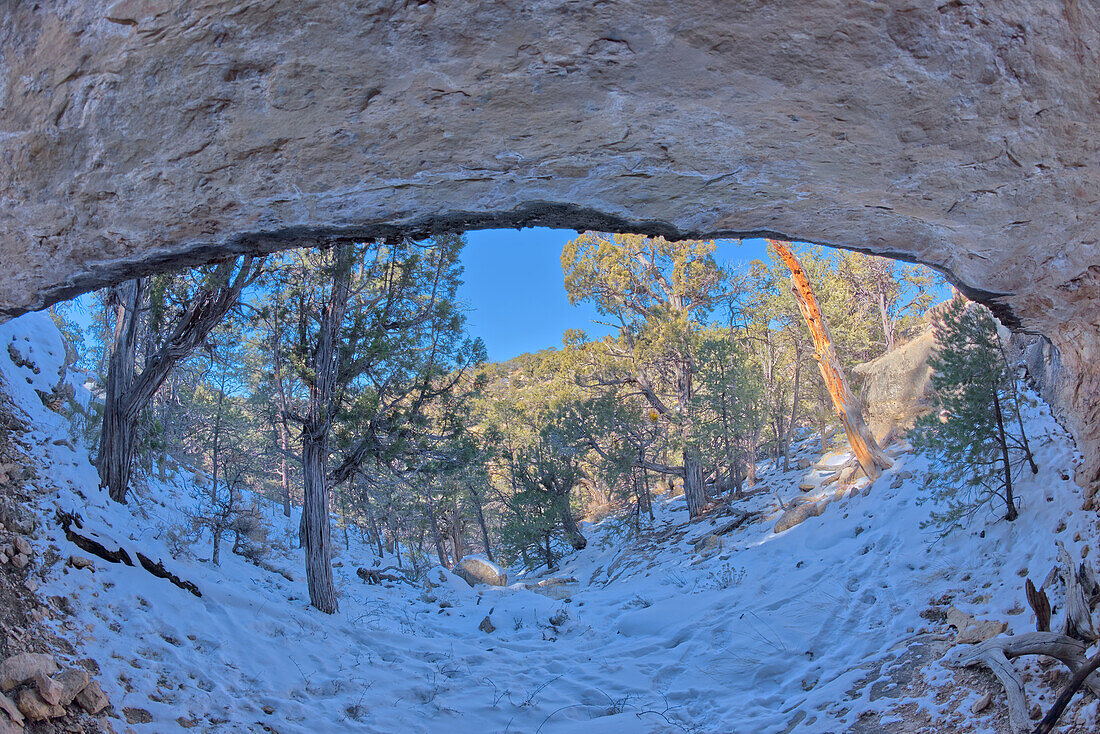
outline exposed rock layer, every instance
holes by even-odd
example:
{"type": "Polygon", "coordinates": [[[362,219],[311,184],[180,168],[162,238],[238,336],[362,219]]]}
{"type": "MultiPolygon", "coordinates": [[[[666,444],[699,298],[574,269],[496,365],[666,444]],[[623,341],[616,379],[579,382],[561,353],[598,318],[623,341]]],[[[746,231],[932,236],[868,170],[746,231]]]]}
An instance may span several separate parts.
{"type": "Polygon", "coordinates": [[[528,3],[299,0],[270,3],[61,0],[51,3],[4,3],[0,15],[0,314],[12,315],[131,276],[244,251],[459,228],[540,224],[685,236],[762,233],[893,255],[937,266],[1011,326],[1048,335],[1066,370],[1065,417],[1087,456],[1083,478],[1095,478],[1100,461],[1100,275],[1096,226],[1100,196],[1100,8],[1094,3],[1029,0],[1014,3],[805,0],[781,3],[704,1],[589,3],[549,0],[528,3]]]}

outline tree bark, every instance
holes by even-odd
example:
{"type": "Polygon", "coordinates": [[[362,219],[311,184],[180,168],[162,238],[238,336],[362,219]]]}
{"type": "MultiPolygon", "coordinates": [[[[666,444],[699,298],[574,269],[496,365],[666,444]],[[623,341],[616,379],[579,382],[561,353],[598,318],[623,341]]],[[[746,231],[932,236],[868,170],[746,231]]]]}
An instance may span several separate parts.
{"type": "Polygon", "coordinates": [[[706,498],[703,470],[700,460],[692,448],[685,448],[683,456],[684,468],[684,484],[685,498],[690,518],[696,518],[702,514],[706,504],[706,498]]]}
{"type": "Polygon", "coordinates": [[[329,515],[329,494],[327,467],[329,432],[337,410],[336,400],[339,369],[338,344],[349,298],[351,261],[354,251],[353,245],[340,245],[335,248],[332,287],[328,303],[322,309],[317,338],[312,361],[313,380],[311,385],[308,409],[302,432],[304,493],[301,534],[306,557],[307,582],[312,606],[325,613],[334,613],[339,609],[331,565],[332,556],[329,515]]]}
{"type": "Polygon", "coordinates": [[[887,468],[894,464],[878,445],[863,419],[861,411],[855,397],[851,391],[834,349],[830,333],[808,280],[798,260],[784,242],[768,239],[791,272],[795,295],[800,309],[807,323],[815,345],[817,361],[838,417],[843,425],[850,445],[866,475],[873,481],[887,468]]]}
{"type": "Polygon", "coordinates": [[[134,380],[138,330],[140,321],[138,316],[145,284],[140,278],[123,283],[114,290],[113,297],[116,302],[116,320],[114,337],[108,366],[104,412],[97,461],[101,487],[106,487],[110,498],[118,503],[125,503],[130,477],[135,435],[136,421],[127,414],[125,397],[130,390],[134,380]]]}

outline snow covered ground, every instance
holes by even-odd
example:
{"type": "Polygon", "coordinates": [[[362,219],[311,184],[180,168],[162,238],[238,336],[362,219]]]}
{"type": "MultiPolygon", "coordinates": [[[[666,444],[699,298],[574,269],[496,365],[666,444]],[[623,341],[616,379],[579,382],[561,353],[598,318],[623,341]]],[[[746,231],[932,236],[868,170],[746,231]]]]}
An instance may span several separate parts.
{"type": "MultiPolygon", "coordinates": [[[[1020,480],[1021,516],[1012,524],[982,512],[971,527],[943,539],[919,527],[930,507],[918,504],[927,460],[906,452],[866,493],[856,492],[783,534],[772,532],[780,508],[823,473],[766,468],[761,477],[767,488],[737,507],[762,513],[761,520],[696,545],[733,518],[688,524],[682,497],[658,500],[656,522],[637,540],[619,520],[586,527],[589,548],[565,560],[554,576],[577,579],[536,593],[517,583],[507,588],[471,587],[442,568],[431,571],[432,588],[367,586],[355,574],[356,567],[380,565],[370,549],[337,533],[340,612],[332,617],[309,608],[301,552],[290,547],[297,526],[269,506],[266,516],[288,547],[268,559],[276,574],[223,550],[221,568],[210,564],[208,539],[173,559],[169,531],[186,523],[183,510],[193,502],[195,476],[181,473],[165,484],[154,481],[128,506],[113,505],[99,489],[86,449],[72,442],[68,420],[45,408],[35,389],[49,393],[57,381],[65,350],[48,317],[35,313],[0,326],[0,385],[34,426],[26,440],[41,476],[39,549],[54,544],[62,561],[77,550],[52,519],[55,509],[78,512],[88,530],[148,556],[200,587],[201,599],[137,567],[95,561],[95,572],[66,569],[60,561],[39,569],[42,596],[68,596],[76,616],[59,615],[51,624],[103,669],[100,679],[116,710],[139,708],[151,713],[151,723],[117,725],[138,732],[198,731],[528,733],[917,731],[1004,731],[1004,699],[989,675],[949,671],[936,662],[953,638],[928,610],[950,604],[978,617],[1006,621],[1016,633],[1034,628],[1022,588],[1027,575],[1039,584],[1053,565],[1058,538],[1075,554],[1096,532],[1069,477],[1075,449],[1041,402],[1028,409],[1028,426],[1042,472],[1020,480]],[[993,705],[975,716],[969,707],[987,689],[997,690],[993,705]],[[495,631],[478,629],[487,615],[495,631]]],[[[1063,731],[1096,731],[1096,700],[1071,710],[1063,731]]],[[[1028,693],[1045,707],[1053,697],[1035,673],[1028,693]]],[[[812,440],[799,454],[816,462],[812,440]]],[[[832,494],[835,486],[809,493],[832,494]]]]}

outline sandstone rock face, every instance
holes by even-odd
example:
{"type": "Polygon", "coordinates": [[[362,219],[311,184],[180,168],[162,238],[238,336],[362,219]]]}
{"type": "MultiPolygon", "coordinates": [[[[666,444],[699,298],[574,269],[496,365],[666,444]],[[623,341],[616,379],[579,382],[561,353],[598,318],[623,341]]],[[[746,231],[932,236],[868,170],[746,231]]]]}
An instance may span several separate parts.
{"type": "Polygon", "coordinates": [[[451,571],[459,576],[472,586],[478,583],[485,583],[490,585],[501,586],[507,585],[507,573],[497,565],[479,556],[467,556],[460,560],[451,571]]]}
{"type": "Polygon", "coordinates": [[[917,417],[931,410],[931,378],[933,370],[928,362],[935,346],[935,338],[930,329],[911,341],[872,361],[857,366],[852,370],[861,380],[860,395],[865,403],[868,423],[877,440],[881,441],[888,433],[910,428],[917,417]]]}
{"type": "Polygon", "coordinates": [[[1013,327],[1048,335],[1069,375],[1065,417],[1089,460],[1081,478],[1094,479],[1100,466],[1100,166],[1100,5],[1039,0],[988,4],[803,0],[775,3],[688,0],[591,4],[541,0],[515,5],[483,0],[419,3],[300,0],[261,5],[234,0],[195,3],[134,0],[59,0],[49,3],[5,3],[0,12],[0,313],[10,316],[127,277],[243,251],[263,251],[341,238],[363,239],[484,226],[543,225],[690,236],[762,233],[897,256],[937,266],[1013,327]]]}

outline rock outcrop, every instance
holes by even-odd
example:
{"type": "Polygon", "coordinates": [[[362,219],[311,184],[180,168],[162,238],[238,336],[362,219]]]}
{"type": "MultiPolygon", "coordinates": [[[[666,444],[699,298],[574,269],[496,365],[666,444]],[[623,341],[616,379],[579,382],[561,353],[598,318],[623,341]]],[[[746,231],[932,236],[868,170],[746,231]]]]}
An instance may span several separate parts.
{"type": "Polygon", "coordinates": [[[578,4],[539,0],[518,6],[486,0],[398,3],[309,0],[272,6],[229,0],[195,4],[133,0],[61,0],[49,3],[5,3],[0,11],[0,313],[9,316],[136,275],[210,260],[229,253],[488,226],[541,225],[687,236],[768,234],[890,255],[934,265],[1011,327],[1049,336],[1069,379],[1060,404],[1086,458],[1081,480],[1100,477],[1100,102],[1100,7],[1093,3],[935,3],[808,0],[766,4],[691,0],[578,4]]]}

